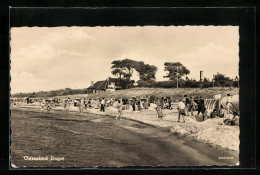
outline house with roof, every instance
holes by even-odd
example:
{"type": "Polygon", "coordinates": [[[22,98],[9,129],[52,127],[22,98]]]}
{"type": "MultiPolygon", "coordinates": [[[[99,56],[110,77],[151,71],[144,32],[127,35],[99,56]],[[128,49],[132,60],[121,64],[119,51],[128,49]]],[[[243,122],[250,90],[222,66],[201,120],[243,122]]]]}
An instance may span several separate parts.
{"type": "Polygon", "coordinates": [[[90,94],[102,92],[107,92],[105,91],[111,92],[113,91],[122,89],[120,85],[120,80],[117,78],[113,78],[109,77],[105,80],[99,81],[98,80],[95,84],[92,80],[91,85],[91,86],[87,88],[87,93],[90,94]]]}

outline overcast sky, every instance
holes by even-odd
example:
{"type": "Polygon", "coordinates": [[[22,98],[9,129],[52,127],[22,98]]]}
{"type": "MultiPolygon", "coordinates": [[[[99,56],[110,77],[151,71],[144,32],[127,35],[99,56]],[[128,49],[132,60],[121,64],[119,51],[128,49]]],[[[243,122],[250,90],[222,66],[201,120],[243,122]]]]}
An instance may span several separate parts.
{"type": "MultiPolygon", "coordinates": [[[[51,28],[43,27],[30,27],[11,28],[11,93],[24,92],[44,91],[68,88],[87,88],[92,81],[104,80],[109,76],[113,77],[110,70],[112,60],[128,58],[154,65],[158,67],[156,78],[159,81],[168,80],[162,77],[167,74],[164,71],[164,62],[180,62],[190,70],[189,78],[199,79],[199,71],[203,70],[204,76],[212,79],[213,75],[219,72],[233,78],[238,75],[239,53],[239,34],[237,26],[173,26],[167,27],[148,26],[144,27],[55,27],[51,28]]],[[[134,74],[134,79],[138,81],[138,76],[134,74]]]]}

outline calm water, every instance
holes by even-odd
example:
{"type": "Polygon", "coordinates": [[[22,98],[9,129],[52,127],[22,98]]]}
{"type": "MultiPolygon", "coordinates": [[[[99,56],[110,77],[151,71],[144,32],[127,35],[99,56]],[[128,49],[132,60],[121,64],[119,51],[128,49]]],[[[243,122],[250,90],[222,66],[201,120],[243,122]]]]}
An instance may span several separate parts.
{"type": "Polygon", "coordinates": [[[81,115],[74,112],[58,112],[36,111],[22,110],[14,109],[11,114],[11,128],[12,132],[11,137],[11,156],[12,162],[15,166],[20,167],[91,167],[100,166],[107,167],[130,166],[175,166],[186,165],[190,166],[201,165],[233,165],[238,162],[238,157],[229,152],[225,152],[215,149],[203,144],[186,142],[156,128],[150,126],[127,120],[115,121],[113,117],[90,114],[81,115]],[[30,156],[37,157],[39,156],[51,158],[51,156],[65,159],[60,161],[40,160],[24,160],[24,156],[30,156]],[[219,160],[218,156],[232,156],[233,160],[219,160]]]}

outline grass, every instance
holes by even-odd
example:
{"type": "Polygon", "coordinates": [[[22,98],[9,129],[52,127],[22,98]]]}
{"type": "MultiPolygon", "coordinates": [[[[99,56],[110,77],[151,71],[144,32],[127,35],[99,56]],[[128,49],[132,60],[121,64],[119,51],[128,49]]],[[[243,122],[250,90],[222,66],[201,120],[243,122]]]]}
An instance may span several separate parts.
{"type": "Polygon", "coordinates": [[[209,98],[213,98],[214,95],[221,94],[224,96],[228,93],[232,95],[239,94],[239,88],[236,88],[217,87],[213,88],[206,88],[202,89],[198,88],[178,88],[180,89],[172,88],[135,88],[123,90],[119,90],[114,92],[104,92],[93,94],[79,94],[64,96],[58,96],[58,98],[67,97],[73,98],[80,97],[87,97],[92,98],[101,97],[108,98],[106,97],[112,98],[110,97],[117,98],[121,98],[123,97],[130,98],[134,96],[138,98],[150,96],[159,97],[159,98],[164,97],[171,97],[174,99],[178,99],[178,100],[184,96],[184,95],[193,96],[201,96],[206,99],[209,98]]]}

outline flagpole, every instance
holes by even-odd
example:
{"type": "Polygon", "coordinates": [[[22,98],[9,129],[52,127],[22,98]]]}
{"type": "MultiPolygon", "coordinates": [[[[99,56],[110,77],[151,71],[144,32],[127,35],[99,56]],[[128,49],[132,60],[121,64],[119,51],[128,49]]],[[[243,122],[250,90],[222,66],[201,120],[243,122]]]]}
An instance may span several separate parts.
{"type": "Polygon", "coordinates": [[[177,89],[178,87],[178,72],[179,66],[177,64],[177,89]]]}

